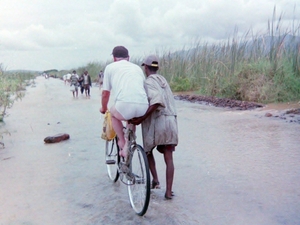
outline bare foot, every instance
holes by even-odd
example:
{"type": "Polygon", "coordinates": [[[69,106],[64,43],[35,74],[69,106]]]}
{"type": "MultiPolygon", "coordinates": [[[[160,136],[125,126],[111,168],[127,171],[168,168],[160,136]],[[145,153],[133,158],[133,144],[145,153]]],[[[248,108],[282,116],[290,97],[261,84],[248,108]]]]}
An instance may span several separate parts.
{"type": "Polygon", "coordinates": [[[167,191],[166,190],[165,197],[167,200],[171,200],[173,198],[174,194],[174,193],[172,190],[171,193],[167,193],[169,192],[167,191]]]}

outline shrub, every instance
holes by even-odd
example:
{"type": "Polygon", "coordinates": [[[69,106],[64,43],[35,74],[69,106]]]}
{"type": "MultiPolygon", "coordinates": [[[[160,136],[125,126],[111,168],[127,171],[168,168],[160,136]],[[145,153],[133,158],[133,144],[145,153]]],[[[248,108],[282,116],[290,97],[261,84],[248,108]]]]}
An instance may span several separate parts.
{"type": "Polygon", "coordinates": [[[31,83],[35,81],[31,79],[34,78],[34,75],[30,73],[5,73],[5,72],[1,64],[0,65],[0,121],[3,121],[6,114],[7,109],[12,107],[15,101],[22,99],[24,95],[24,90],[26,89],[24,85],[28,85],[28,83],[31,83]]]}

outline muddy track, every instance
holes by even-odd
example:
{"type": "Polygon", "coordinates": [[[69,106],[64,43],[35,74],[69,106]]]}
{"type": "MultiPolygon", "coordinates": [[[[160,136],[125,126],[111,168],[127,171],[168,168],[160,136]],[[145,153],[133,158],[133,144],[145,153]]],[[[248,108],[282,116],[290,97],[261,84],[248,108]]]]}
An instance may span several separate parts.
{"type": "Polygon", "coordinates": [[[195,103],[210,105],[218,107],[229,108],[240,110],[247,110],[251,109],[260,108],[264,106],[264,104],[257,103],[253,102],[251,102],[236,100],[225,98],[218,98],[211,96],[190,95],[177,95],[176,94],[175,99],[187,101],[195,103]]]}
{"type": "MultiPolygon", "coordinates": [[[[228,108],[236,110],[250,110],[258,108],[262,108],[266,105],[260,103],[250,102],[231,99],[225,98],[219,98],[211,96],[189,95],[190,94],[183,95],[185,94],[177,94],[179,95],[175,95],[175,99],[180,100],[187,101],[200,104],[209,105],[213,106],[218,107],[228,108]]],[[[300,125],[300,108],[295,108],[297,109],[289,109],[274,113],[275,112],[266,112],[265,116],[268,117],[272,117],[281,119],[291,123],[299,123],[300,125]]]]}

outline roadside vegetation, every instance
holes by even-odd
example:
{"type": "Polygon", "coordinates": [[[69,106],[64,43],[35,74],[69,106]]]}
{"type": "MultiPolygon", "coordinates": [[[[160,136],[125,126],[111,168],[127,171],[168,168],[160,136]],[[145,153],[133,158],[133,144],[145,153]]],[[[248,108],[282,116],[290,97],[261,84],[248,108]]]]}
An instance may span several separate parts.
{"type": "Polygon", "coordinates": [[[4,147],[4,143],[2,142],[1,141],[3,139],[3,135],[10,135],[9,131],[8,131],[3,128],[4,124],[3,122],[5,116],[8,116],[7,111],[7,109],[11,108],[13,105],[15,101],[20,100],[24,97],[26,88],[26,86],[30,85],[34,85],[34,80],[35,76],[33,73],[27,72],[5,72],[4,68],[3,67],[1,63],[0,65],[0,147],[4,147]]]}
{"type": "Polygon", "coordinates": [[[6,110],[12,107],[15,101],[20,100],[22,99],[25,93],[24,91],[26,90],[26,86],[34,84],[34,80],[35,76],[33,73],[27,72],[6,72],[3,68],[2,64],[0,64],[0,122],[3,122],[4,117],[7,115],[6,110]]]}
{"type": "Polygon", "coordinates": [[[165,53],[161,58],[161,68],[160,72],[166,77],[170,84],[173,91],[193,91],[201,95],[264,103],[298,101],[300,100],[300,43],[299,28],[284,33],[280,33],[278,24],[271,23],[267,34],[253,36],[250,30],[242,39],[235,36],[226,42],[212,45],[199,43],[195,47],[188,50],[184,50],[174,53],[165,53]]]}

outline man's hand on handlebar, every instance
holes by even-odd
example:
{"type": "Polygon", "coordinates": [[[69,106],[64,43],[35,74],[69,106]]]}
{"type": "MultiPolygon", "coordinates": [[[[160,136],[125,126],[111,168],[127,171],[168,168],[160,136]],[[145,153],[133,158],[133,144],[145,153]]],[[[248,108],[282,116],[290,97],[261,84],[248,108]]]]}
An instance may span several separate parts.
{"type": "Polygon", "coordinates": [[[106,114],[104,113],[108,110],[105,110],[101,107],[99,111],[101,112],[99,113],[106,114]]]}

